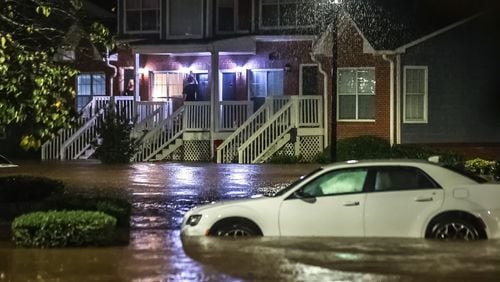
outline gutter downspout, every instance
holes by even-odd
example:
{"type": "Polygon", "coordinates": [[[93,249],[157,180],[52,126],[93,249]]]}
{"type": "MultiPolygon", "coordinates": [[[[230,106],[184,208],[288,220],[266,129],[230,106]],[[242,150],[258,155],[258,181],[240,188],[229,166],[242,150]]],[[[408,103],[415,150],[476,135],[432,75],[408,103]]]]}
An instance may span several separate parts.
{"type": "Polygon", "coordinates": [[[328,83],[328,77],[327,72],[323,70],[322,65],[313,54],[314,53],[310,53],[311,60],[315,63],[317,63],[319,72],[323,75],[324,79],[323,102],[323,118],[324,138],[323,149],[325,149],[329,143],[328,142],[328,105],[327,101],[328,83]]]}
{"type": "Polygon", "coordinates": [[[390,146],[394,145],[394,115],[394,88],[395,74],[394,72],[395,68],[395,64],[394,60],[390,58],[385,54],[383,54],[382,57],[384,60],[390,63],[390,108],[389,106],[390,112],[390,124],[389,129],[390,133],[390,146]]]}
{"type": "Polygon", "coordinates": [[[109,50],[110,49],[106,48],[106,52],[105,61],[106,65],[112,69],[113,69],[113,74],[110,80],[110,95],[111,97],[115,96],[113,95],[114,89],[113,84],[115,77],[116,79],[117,73],[117,67],[109,63],[109,50]]]}
{"type": "Polygon", "coordinates": [[[401,55],[397,53],[396,60],[396,75],[397,73],[396,88],[397,98],[396,103],[397,117],[396,115],[397,125],[397,129],[396,140],[397,144],[401,144],[401,78],[401,55]]]}

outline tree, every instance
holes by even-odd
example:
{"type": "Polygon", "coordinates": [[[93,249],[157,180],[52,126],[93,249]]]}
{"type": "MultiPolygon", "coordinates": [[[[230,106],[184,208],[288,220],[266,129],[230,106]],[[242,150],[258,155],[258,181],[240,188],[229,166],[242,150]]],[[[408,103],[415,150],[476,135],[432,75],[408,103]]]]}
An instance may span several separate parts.
{"type": "Polygon", "coordinates": [[[7,126],[16,127],[21,133],[20,146],[25,149],[38,149],[42,142],[50,138],[61,128],[71,126],[71,120],[76,114],[72,109],[71,102],[75,96],[75,92],[70,82],[77,73],[73,66],[54,61],[54,57],[58,51],[66,49],[74,50],[82,41],[89,42],[93,49],[104,55],[113,45],[113,40],[109,32],[103,25],[96,23],[88,23],[80,0],[0,0],[0,126],[7,126]]]}

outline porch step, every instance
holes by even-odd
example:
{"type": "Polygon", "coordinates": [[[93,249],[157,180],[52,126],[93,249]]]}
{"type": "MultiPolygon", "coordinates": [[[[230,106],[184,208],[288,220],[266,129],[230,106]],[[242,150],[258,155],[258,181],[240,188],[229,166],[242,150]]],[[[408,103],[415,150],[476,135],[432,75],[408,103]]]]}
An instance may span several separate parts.
{"type": "Polygon", "coordinates": [[[78,157],[78,159],[82,159],[86,160],[92,157],[95,152],[95,149],[92,147],[91,147],[87,149],[78,157]]]}
{"type": "Polygon", "coordinates": [[[166,148],[161,151],[160,153],[156,154],[154,158],[153,157],[153,161],[161,161],[165,159],[170,155],[176,150],[183,145],[184,142],[183,142],[182,138],[178,138],[171,144],[166,148]]]}
{"type": "Polygon", "coordinates": [[[266,161],[267,160],[279,150],[285,146],[286,144],[290,142],[291,138],[291,134],[289,133],[285,135],[279,140],[270,148],[260,157],[257,159],[256,159],[255,163],[262,163],[266,161]]]}

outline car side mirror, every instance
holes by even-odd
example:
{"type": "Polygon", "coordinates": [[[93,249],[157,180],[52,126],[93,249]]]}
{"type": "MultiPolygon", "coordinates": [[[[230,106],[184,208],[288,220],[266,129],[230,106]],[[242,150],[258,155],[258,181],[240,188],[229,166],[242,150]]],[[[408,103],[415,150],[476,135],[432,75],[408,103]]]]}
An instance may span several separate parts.
{"type": "Polygon", "coordinates": [[[316,197],[307,193],[303,193],[305,192],[301,189],[298,190],[293,193],[293,194],[295,198],[300,199],[308,203],[315,203],[316,201],[316,197]]]}

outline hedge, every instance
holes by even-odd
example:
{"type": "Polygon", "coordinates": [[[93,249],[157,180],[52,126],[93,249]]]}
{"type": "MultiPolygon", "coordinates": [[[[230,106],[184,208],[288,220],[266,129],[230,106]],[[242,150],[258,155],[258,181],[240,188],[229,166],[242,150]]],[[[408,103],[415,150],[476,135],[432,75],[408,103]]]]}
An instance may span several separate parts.
{"type": "Polygon", "coordinates": [[[26,247],[58,247],[81,246],[94,246],[110,244],[113,240],[116,224],[116,218],[101,212],[77,211],[50,211],[48,212],[37,212],[24,215],[16,218],[12,224],[12,239],[16,245],[26,247]]]}
{"type": "Polygon", "coordinates": [[[37,177],[31,176],[19,175],[17,176],[12,176],[0,177],[0,203],[11,203],[33,201],[40,201],[52,195],[63,193],[64,187],[63,182],[43,177],[37,177]]]}

